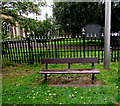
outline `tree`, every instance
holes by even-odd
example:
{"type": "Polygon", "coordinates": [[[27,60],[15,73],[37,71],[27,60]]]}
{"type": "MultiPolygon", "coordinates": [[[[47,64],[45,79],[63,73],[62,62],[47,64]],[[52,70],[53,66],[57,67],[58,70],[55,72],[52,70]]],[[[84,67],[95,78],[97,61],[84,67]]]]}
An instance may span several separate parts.
{"type": "MultiPolygon", "coordinates": [[[[28,15],[30,13],[35,13],[36,15],[40,15],[41,10],[40,9],[40,8],[38,7],[43,6],[46,4],[42,2],[40,2],[37,4],[35,4],[31,2],[0,2],[1,5],[0,12],[5,15],[13,17],[11,18],[6,18],[8,19],[4,18],[2,20],[2,27],[2,32],[5,32],[5,25],[8,24],[10,24],[12,26],[16,26],[16,22],[17,22],[21,25],[20,27],[25,29],[25,33],[29,32],[30,31],[29,28],[30,30],[29,25],[30,25],[29,23],[29,19],[25,17],[21,16],[24,14],[28,15]],[[3,24],[3,23],[7,23],[5,24],[3,24]]],[[[4,34],[4,35],[2,33],[3,37],[7,36],[4,34]]]]}
{"type": "MultiPolygon", "coordinates": [[[[98,2],[55,2],[53,6],[53,15],[58,24],[60,24],[62,29],[64,29],[66,33],[67,32],[71,32],[72,34],[79,33],[81,32],[81,28],[88,24],[95,23],[93,24],[98,24],[102,26],[104,26],[105,10],[105,4],[101,2],[100,3],[98,2]]],[[[112,7],[112,12],[113,10],[112,16],[112,30],[115,31],[115,30],[117,31],[119,30],[119,26],[118,23],[120,23],[120,20],[118,12],[119,8],[120,8],[119,5],[113,2],[112,7]],[[113,23],[114,20],[115,23],[113,23]],[[114,17],[115,16],[117,17],[114,17]]]]}
{"type": "Polygon", "coordinates": [[[112,2],[111,5],[112,5],[111,16],[111,31],[116,32],[120,31],[120,23],[119,25],[120,21],[120,13],[119,15],[120,7],[120,2],[112,2]]]}

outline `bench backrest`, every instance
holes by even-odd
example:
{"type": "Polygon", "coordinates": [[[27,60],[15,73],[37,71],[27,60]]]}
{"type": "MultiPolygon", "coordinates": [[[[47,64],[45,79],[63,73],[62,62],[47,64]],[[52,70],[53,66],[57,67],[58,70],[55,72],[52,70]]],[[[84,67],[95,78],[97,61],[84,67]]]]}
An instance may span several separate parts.
{"type": "Polygon", "coordinates": [[[56,64],[69,63],[98,63],[98,58],[57,58],[55,59],[42,59],[42,64],[56,64]]]}

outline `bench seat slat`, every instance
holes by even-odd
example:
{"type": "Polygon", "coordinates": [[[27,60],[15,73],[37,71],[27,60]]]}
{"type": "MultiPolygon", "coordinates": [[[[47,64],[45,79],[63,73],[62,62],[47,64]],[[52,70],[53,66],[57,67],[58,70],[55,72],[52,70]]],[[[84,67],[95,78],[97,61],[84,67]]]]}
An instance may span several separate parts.
{"type": "Polygon", "coordinates": [[[92,73],[90,74],[95,73],[96,74],[101,72],[97,69],[55,69],[57,70],[53,69],[44,69],[46,70],[42,70],[38,73],[43,74],[85,74],[89,73],[87,74],[92,73]]]}
{"type": "Polygon", "coordinates": [[[98,63],[98,58],[57,58],[55,59],[42,59],[42,64],[56,64],[69,63],[98,63]]]}

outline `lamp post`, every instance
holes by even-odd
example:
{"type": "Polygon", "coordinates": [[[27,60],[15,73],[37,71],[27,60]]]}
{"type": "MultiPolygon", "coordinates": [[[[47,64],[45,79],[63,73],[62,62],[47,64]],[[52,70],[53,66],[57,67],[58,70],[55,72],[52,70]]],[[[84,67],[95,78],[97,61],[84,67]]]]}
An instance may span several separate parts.
{"type": "Polygon", "coordinates": [[[110,35],[111,21],[111,0],[106,0],[105,3],[105,30],[104,43],[104,69],[105,69],[109,70],[110,68],[110,35]]]}

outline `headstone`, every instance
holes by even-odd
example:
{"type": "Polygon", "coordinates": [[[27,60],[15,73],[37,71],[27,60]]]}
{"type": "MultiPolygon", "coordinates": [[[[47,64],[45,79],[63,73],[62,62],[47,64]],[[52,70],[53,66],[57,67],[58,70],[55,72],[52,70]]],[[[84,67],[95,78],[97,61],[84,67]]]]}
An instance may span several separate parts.
{"type": "Polygon", "coordinates": [[[95,24],[89,24],[91,25],[87,25],[84,27],[85,31],[85,36],[91,38],[89,37],[94,37],[96,34],[96,38],[99,39],[101,38],[103,31],[103,27],[99,25],[95,24]]]}

